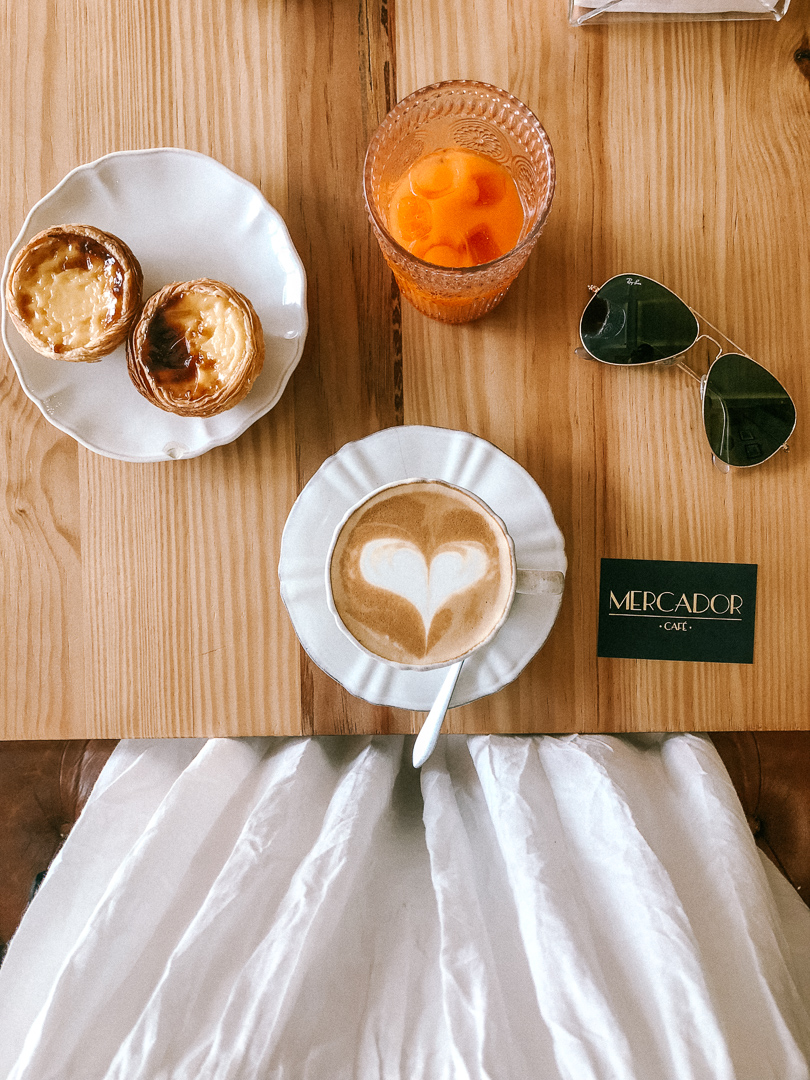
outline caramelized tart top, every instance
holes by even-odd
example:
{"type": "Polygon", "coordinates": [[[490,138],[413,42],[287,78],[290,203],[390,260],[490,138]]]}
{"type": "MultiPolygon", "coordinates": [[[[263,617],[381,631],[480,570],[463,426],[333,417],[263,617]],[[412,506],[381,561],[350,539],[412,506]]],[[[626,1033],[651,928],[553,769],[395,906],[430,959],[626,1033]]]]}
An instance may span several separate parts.
{"type": "Polygon", "coordinates": [[[133,253],[119,238],[90,226],[78,225],[59,225],[39,233],[19,251],[10,270],[6,288],[7,309],[17,329],[32,348],[44,355],[65,360],[94,361],[111,352],[124,340],[141,306],[142,270],[133,253]]]}
{"type": "Polygon", "coordinates": [[[144,396],[166,411],[195,416],[213,415],[232,407],[248,393],[263,364],[264,340],[260,321],[249,300],[227,284],[209,279],[198,279],[193,281],[173,283],[149,298],[133,332],[128,351],[129,371],[135,385],[144,396]]]}

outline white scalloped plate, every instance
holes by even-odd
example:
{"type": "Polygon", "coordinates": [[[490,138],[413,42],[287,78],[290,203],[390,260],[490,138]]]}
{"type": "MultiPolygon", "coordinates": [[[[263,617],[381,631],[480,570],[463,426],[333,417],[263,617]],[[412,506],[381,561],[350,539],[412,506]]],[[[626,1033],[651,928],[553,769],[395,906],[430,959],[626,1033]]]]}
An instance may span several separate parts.
{"type": "MultiPolygon", "coordinates": [[[[355,695],[374,704],[428,711],[445,676],[445,669],[423,672],[398,670],[361,652],[339,629],[327,604],[324,568],[333,533],[348,509],[379,486],[410,477],[439,478],[474,492],[501,517],[514,540],[518,567],[567,571],[564,541],[544,493],[522,466],[488,442],[464,431],[418,426],[388,427],[360,441],[346,444],[320,467],[296,500],[283,530],[279,571],[282,596],[302,646],[315,663],[355,695]]],[[[451,703],[455,707],[495,692],[514,680],[547,639],[557,616],[562,596],[517,594],[506,622],[492,641],[464,663],[451,703]]]]}
{"type": "Polygon", "coordinates": [[[2,305],[2,338],[24,390],[52,424],[98,454],[131,462],[147,462],[198,456],[214,447],[233,441],[277,403],[301,355],[307,331],[305,271],[282,218],[256,187],[208,156],[178,148],[158,148],[114,153],[73,170],[31,210],[6,259],[2,281],[3,295],[11,259],[32,236],[51,225],[71,222],[89,224],[116,234],[130,246],[144,270],[144,299],[167,283],[203,277],[223,280],[250,298],[262,322],[267,350],[264,368],[247,397],[232,409],[207,419],[179,417],[156,408],[138,393],[128,377],[124,346],[97,363],[68,363],[43,357],[30,348],[17,332],[2,305]]]}

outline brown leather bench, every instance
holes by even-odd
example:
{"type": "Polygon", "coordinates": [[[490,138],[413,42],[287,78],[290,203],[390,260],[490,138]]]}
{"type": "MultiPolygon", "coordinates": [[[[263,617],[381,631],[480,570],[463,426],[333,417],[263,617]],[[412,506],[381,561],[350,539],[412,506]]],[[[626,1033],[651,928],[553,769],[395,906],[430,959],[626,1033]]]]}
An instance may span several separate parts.
{"type": "MultiPolygon", "coordinates": [[[[17,926],[36,887],[75,822],[116,742],[111,740],[0,742],[0,957],[17,926]]],[[[727,733],[713,735],[713,740],[729,772],[759,846],[810,903],[810,731],[805,732],[727,733]]]]}
{"type": "Polygon", "coordinates": [[[794,886],[810,907],[810,731],[794,732],[771,732],[715,733],[712,738],[733,782],[758,845],[794,886]]]}
{"type": "Polygon", "coordinates": [[[16,928],[35,889],[83,808],[104,765],[116,744],[115,740],[66,740],[62,741],[16,741],[0,742],[0,958],[4,954],[8,941],[16,928]]]}

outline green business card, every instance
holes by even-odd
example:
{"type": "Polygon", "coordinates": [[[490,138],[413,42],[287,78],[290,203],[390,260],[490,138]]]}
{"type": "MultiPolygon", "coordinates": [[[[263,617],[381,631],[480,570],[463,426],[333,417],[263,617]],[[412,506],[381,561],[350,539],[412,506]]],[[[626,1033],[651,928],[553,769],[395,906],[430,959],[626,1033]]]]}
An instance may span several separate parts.
{"type": "Polygon", "coordinates": [[[757,574],[757,564],[710,563],[602,558],[601,567],[597,656],[606,657],[753,664],[757,574]]]}

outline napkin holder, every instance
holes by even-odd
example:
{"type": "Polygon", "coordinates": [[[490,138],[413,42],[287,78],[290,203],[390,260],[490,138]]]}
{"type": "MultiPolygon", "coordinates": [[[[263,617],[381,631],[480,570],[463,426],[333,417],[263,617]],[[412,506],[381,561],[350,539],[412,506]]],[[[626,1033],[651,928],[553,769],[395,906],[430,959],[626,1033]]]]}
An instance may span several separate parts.
{"type": "Polygon", "coordinates": [[[656,22],[701,21],[780,20],[788,10],[790,0],[569,0],[569,21],[571,25],[587,27],[592,25],[647,21],[656,22]]]}

